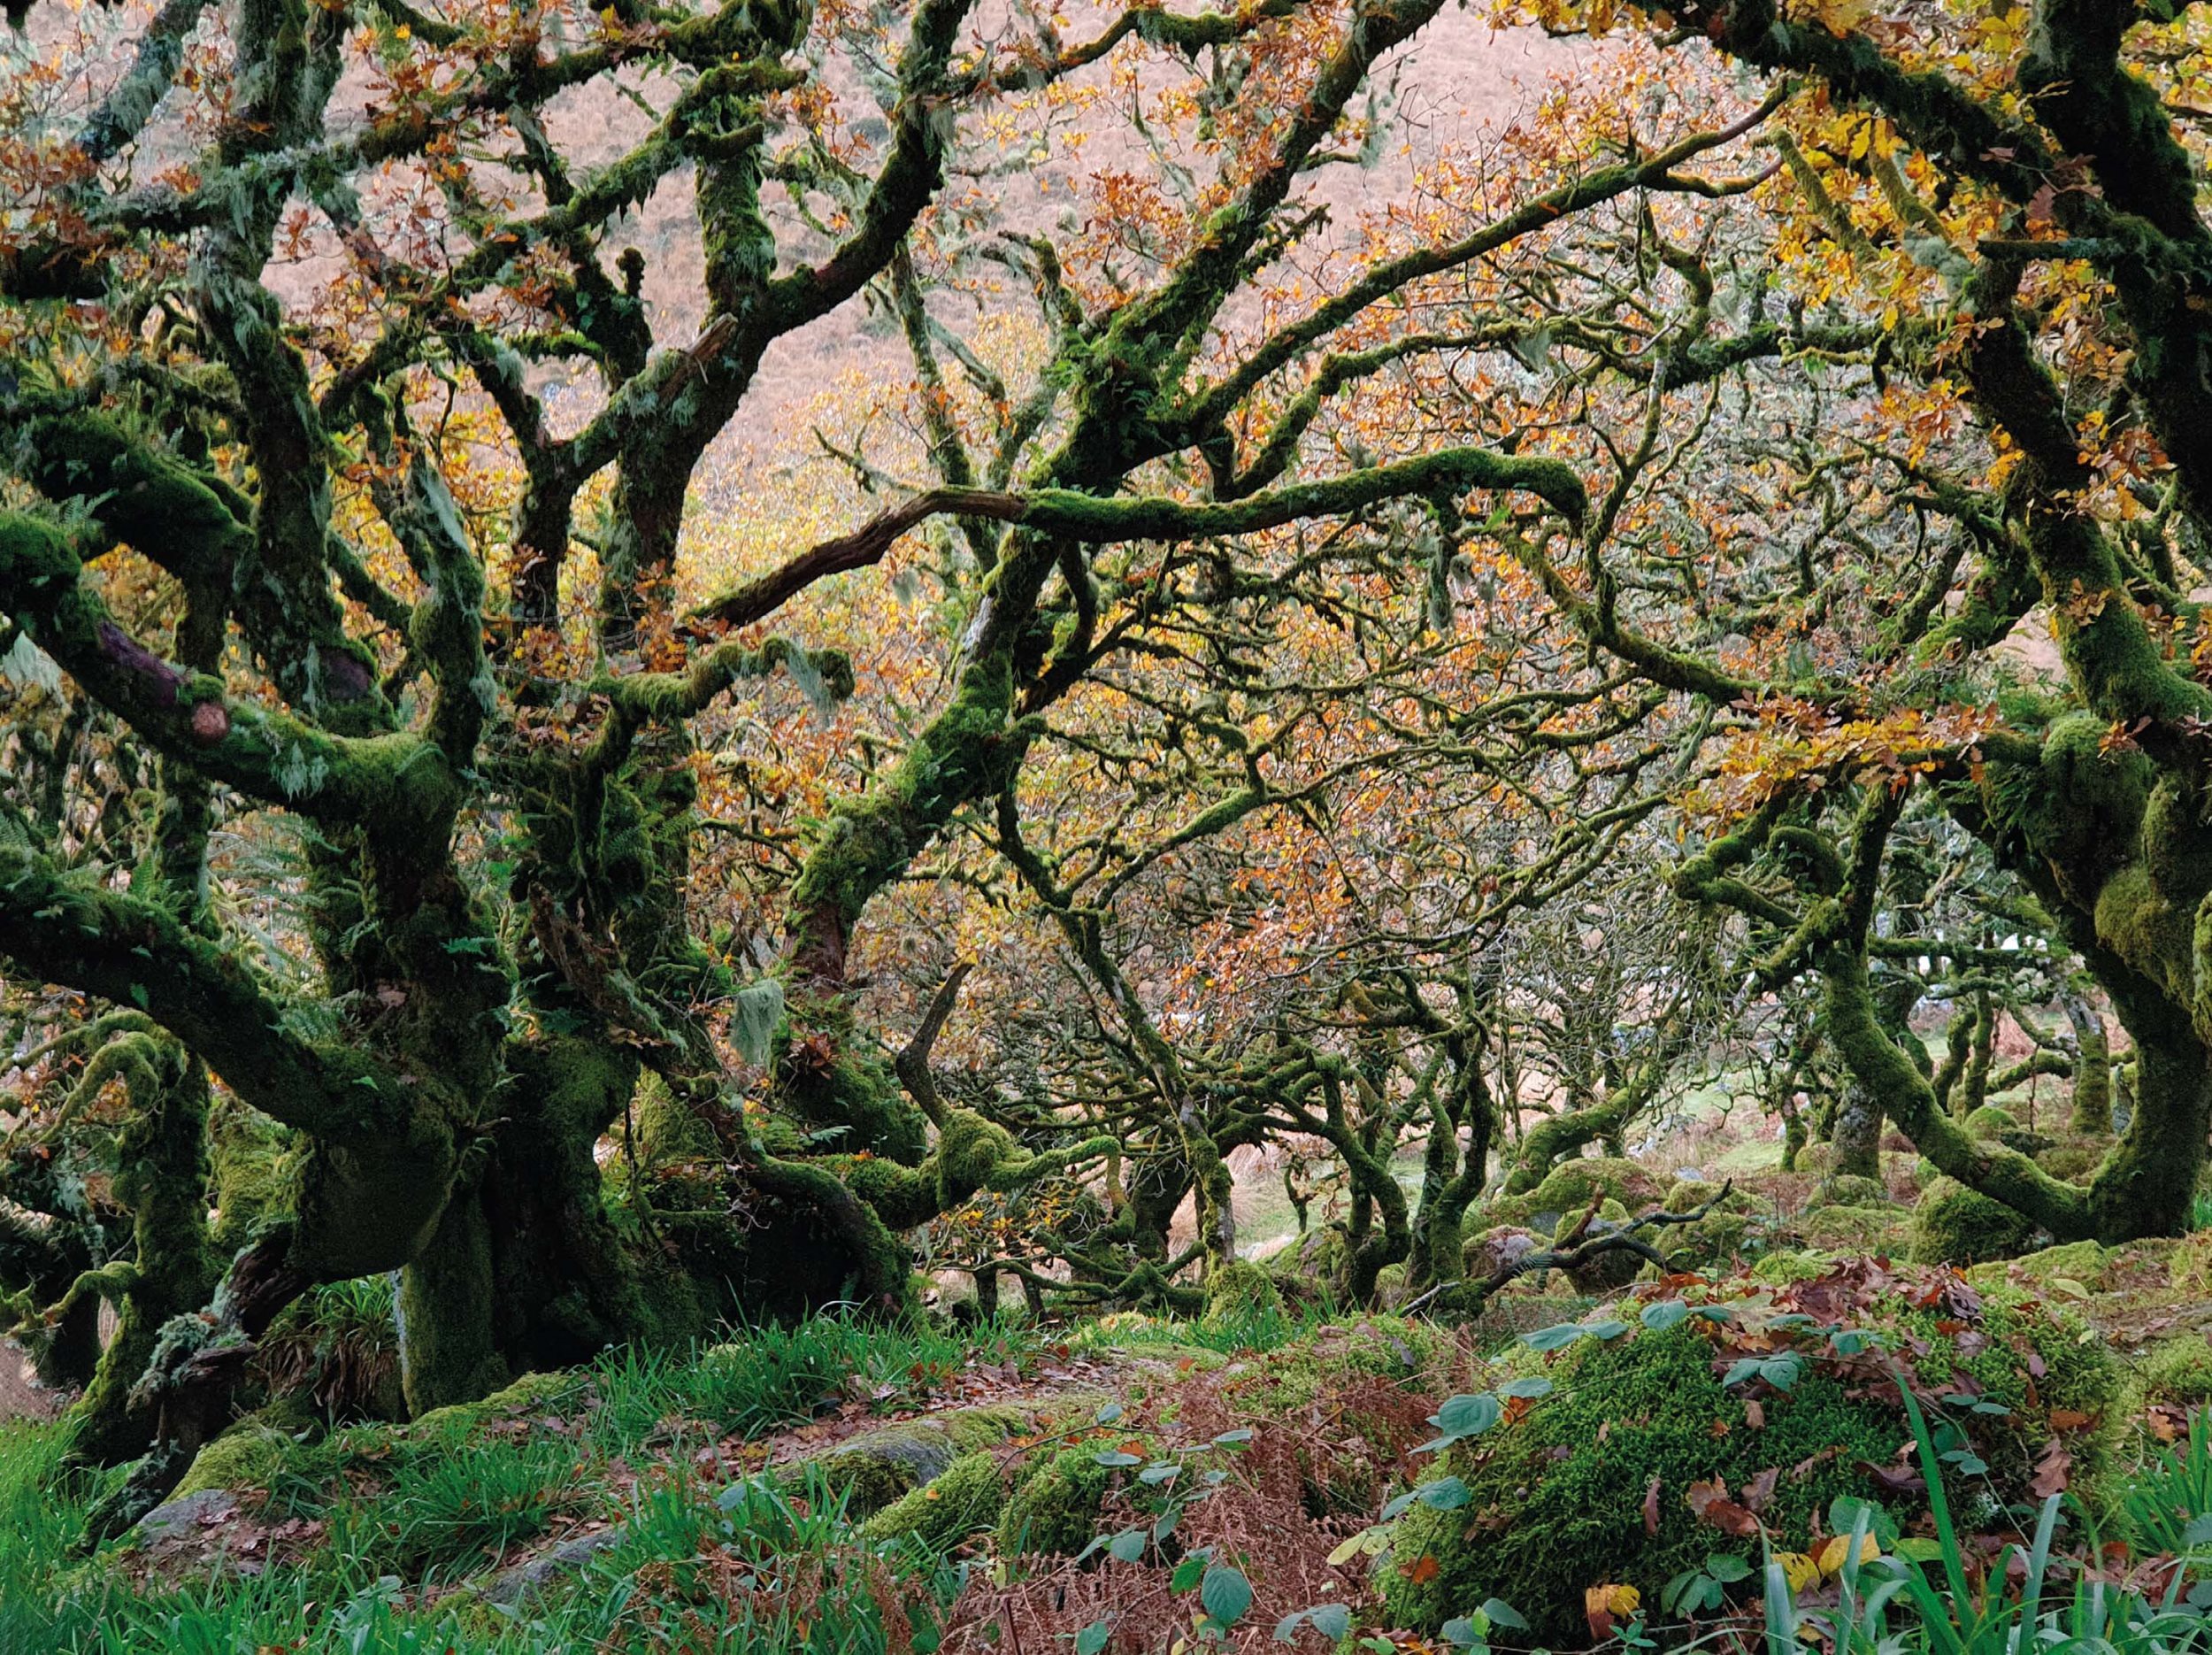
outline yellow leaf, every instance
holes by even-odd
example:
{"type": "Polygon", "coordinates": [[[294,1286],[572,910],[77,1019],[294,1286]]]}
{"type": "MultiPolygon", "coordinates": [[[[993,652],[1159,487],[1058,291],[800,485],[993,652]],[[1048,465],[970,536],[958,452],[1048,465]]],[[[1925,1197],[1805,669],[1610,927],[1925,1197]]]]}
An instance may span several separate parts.
{"type": "MultiPolygon", "coordinates": [[[[1838,1575],[1846,1566],[1850,1555],[1850,1536],[1834,1536],[1824,1543],[1816,1556],[1816,1561],[1821,1574],[1825,1576],[1838,1575]]],[[[1871,1534],[1862,1537],[1858,1560],[1863,1565],[1878,1558],[1882,1554],[1871,1534]]]]}
{"type": "Polygon", "coordinates": [[[1803,1591],[1816,1584],[1821,1575],[1820,1566],[1811,1557],[1802,1553],[1781,1553],[1776,1559],[1783,1568],[1786,1579],[1793,1593],[1803,1591]]]}

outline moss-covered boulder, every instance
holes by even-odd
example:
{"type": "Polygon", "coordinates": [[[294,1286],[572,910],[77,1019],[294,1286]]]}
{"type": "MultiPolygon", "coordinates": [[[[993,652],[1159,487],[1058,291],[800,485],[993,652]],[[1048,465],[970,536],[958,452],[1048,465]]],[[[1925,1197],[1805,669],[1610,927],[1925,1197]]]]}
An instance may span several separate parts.
{"type": "Polygon", "coordinates": [[[1832,1255],[1901,1256],[1906,1250],[1909,1238],[1906,1210],[1894,1205],[1870,1206],[1828,1205],[1813,1209],[1800,1217],[1793,1225],[1795,1235],[1806,1248],[1832,1255]]]}
{"type": "Polygon", "coordinates": [[[863,1534],[870,1540],[906,1539],[934,1553],[945,1553],[975,1535],[996,1527],[1008,1499],[1009,1478],[1002,1453],[987,1451],[964,1454],[953,1460],[933,1481],[902,1496],[866,1520],[863,1534]]]}
{"type": "Polygon", "coordinates": [[[1995,1104],[1984,1104],[1970,1112],[1961,1125],[1970,1135],[1985,1139],[1999,1140],[2006,1135],[2021,1131],[2023,1123],[2008,1110],[1995,1104]]]}
{"type": "Polygon", "coordinates": [[[1670,1187],[1662,1202],[1668,1213],[1686,1214],[1710,1207],[1704,1216],[1686,1226],[1668,1227],[1647,1236],[1677,1267],[1708,1268],[1725,1266],[1752,1251],[1761,1251],[1773,1227],[1773,1205],[1755,1193],[1701,1180],[1683,1180],[1670,1187]]]}
{"type": "MultiPolygon", "coordinates": [[[[941,1477],[961,1456],[1003,1446],[1012,1438],[1037,1428],[1037,1413],[1013,1405],[996,1405],[953,1411],[887,1426],[857,1436],[816,1461],[829,1485],[844,1495],[849,1514],[868,1517],[941,1477]]],[[[1063,1412],[1071,1414],[1095,1405],[1095,1399],[1065,1398],[1063,1412]]]]}
{"type": "Polygon", "coordinates": [[[296,1446],[293,1437],[257,1420],[246,1420],[204,1444],[192,1461],[180,1483],[168,1497],[173,1500],[206,1490],[242,1491],[267,1489],[280,1472],[288,1455],[296,1446]]]}
{"type": "Polygon", "coordinates": [[[2108,1287],[2107,1275],[2121,1250],[2105,1247],[2092,1239],[2047,1248],[2015,1258],[1978,1264],[1968,1271],[1969,1280],[1981,1289],[1994,1289],[2008,1285],[2028,1287],[2071,1297],[2081,1297],[2108,1287]]]}
{"type": "Polygon", "coordinates": [[[1651,1173],[1626,1158],[1597,1157],[1571,1159],[1556,1165],[1535,1188],[1523,1194],[1502,1197],[1490,1203],[1480,1217],[1484,1224],[1526,1226],[1546,1217],[1555,1225],[1563,1219],[1571,1222],[1588,1208],[1594,1196],[1617,1202],[1629,1212],[1640,1213],[1657,1205],[1663,1188],[1651,1173]]]}
{"type": "Polygon", "coordinates": [[[1483,1282],[1548,1244],[1547,1240],[1525,1227],[1501,1225],[1482,1229],[1468,1236],[1463,1246],[1463,1269],[1468,1279],[1483,1282]]]}
{"type": "Polygon", "coordinates": [[[2183,1409],[2193,1409],[2212,1402],[2212,1343],[2199,1333],[2166,1340],[2154,1346],[2141,1360],[2139,1374],[2145,1401],[2183,1409]]]}
{"type": "Polygon", "coordinates": [[[1887,1187],[1878,1179],[1851,1174],[1837,1174],[1825,1179],[1816,1187],[1814,1198],[1816,1205],[1870,1208],[1878,1208],[1890,1205],[1891,1199],[1887,1187]]]}
{"type": "Polygon", "coordinates": [[[571,1372],[532,1373],[476,1401],[454,1405],[424,1413],[403,1429],[410,1438],[427,1442],[452,1443],[461,1441],[487,1423],[501,1419],[535,1413],[561,1413],[575,1401],[588,1382],[584,1374],[571,1372]]]}
{"type": "Polygon", "coordinates": [[[1452,1387],[1460,1349],[1449,1336],[1430,1324],[1378,1314],[1352,1322],[1330,1324],[1224,1377],[1221,1397],[1236,1418],[1259,1427],[1293,1422],[1299,1427],[1291,1436],[1306,1502],[1315,1513],[1371,1512],[1379,1504],[1391,1474],[1407,1451],[1429,1435],[1427,1398],[1452,1387]]]}
{"type": "Polygon", "coordinates": [[[2111,1151],[2111,1142],[2094,1138],[2060,1138],[2037,1153],[2035,1158],[2045,1171],[2060,1179],[2076,1183],[2086,1183],[2111,1151]]]}
{"type": "Polygon", "coordinates": [[[1215,1268],[1205,1280],[1206,1300],[1202,1323],[1210,1328],[1238,1327],[1283,1311],[1283,1297],[1268,1273],[1260,1265],[1236,1259],[1215,1268]]]}
{"type": "Polygon", "coordinates": [[[1883,1339],[1910,1370],[1916,1389],[1940,1408],[1937,1425],[1987,1462],[1987,1480],[1953,1491],[1969,1522],[1998,1517],[1980,1504],[2027,1498],[2053,1410],[2078,1410],[2096,1422],[2070,1437],[2075,1489],[2096,1509],[2108,1509],[2113,1472],[2108,1421],[2120,1387],[2102,1345],[2080,1343],[2080,1328],[2024,1295],[1946,1294],[1941,1277],[1906,1282],[1852,1266],[1794,1287],[1762,1293],[1743,1279],[1730,1284],[1729,1320],[1689,1320],[1647,1331],[1632,1313],[1613,1339],[1584,1338],[1548,1359],[1542,1371],[1555,1387],[1517,1420],[1451,1448],[1434,1474],[1459,1476],[1470,1495],[1463,1507],[1442,1513],[1417,1503],[1400,1521],[1382,1581],[1389,1623],[1427,1631],[1493,1597],[1510,1604],[1530,1620],[1534,1643],[1583,1642],[1585,1589],[1604,1583],[1633,1585],[1655,1608],[1669,1579],[1718,1553],[1741,1558],[1755,1587],[1761,1542],[1702,1520],[1692,1499],[1724,1485],[1729,1501],[1755,1513],[1776,1550],[1802,1550],[1824,1529],[1832,1502],[1843,1497],[1889,1505],[1901,1523],[1919,1520],[1924,1496],[1898,1493],[1870,1470],[1898,1464],[1910,1429],[1881,1350],[1830,1337],[1835,1326],[1883,1339]],[[1790,1354],[1778,1384],[1740,1362],[1790,1354]],[[1971,1394],[2003,1413],[1938,1401],[1971,1394]]]}
{"type": "MultiPolygon", "coordinates": [[[[1085,1443],[1031,1461],[1020,1473],[999,1517],[995,1544],[1006,1555],[1065,1555],[1081,1551],[1096,1535],[1109,1491],[1131,1482],[1131,1467],[1115,1461],[1129,1455],[1144,1461],[1154,1452],[1150,1440],[1139,1436],[1111,1443],[1085,1443]]],[[[1160,1499],[1148,1496],[1148,1504],[1160,1505],[1160,1499]]]]}
{"type": "Polygon", "coordinates": [[[1818,1180],[1834,1173],[1839,1160],[1839,1153],[1833,1143],[1823,1141],[1806,1144],[1799,1151],[1795,1160],[1794,1171],[1818,1180]]]}
{"type": "Polygon", "coordinates": [[[1912,1213],[1909,1255],[1916,1264],[1944,1264],[1963,1266],[2016,1256],[2032,1250],[2037,1232],[2032,1222],[2015,1210],[1946,1177],[1929,1185],[1912,1213]]]}

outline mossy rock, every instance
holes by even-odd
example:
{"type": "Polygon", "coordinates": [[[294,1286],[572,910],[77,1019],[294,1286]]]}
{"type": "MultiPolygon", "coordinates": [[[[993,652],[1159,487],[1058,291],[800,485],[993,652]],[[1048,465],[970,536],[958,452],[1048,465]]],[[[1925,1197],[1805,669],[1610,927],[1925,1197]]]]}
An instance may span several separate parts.
{"type": "Polygon", "coordinates": [[[240,1491],[267,1489],[280,1472],[296,1443],[291,1436],[255,1419],[242,1421],[203,1446],[168,1498],[173,1501],[204,1490],[240,1491]]]}
{"type": "Polygon", "coordinates": [[[1931,1183],[1912,1212],[1909,1256],[1915,1263],[1964,1266],[2016,1256],[2032,1250],[2037,1232],[2032,1222],[2015,1210],[1946,1177],[1931,1183]]]}
{"type": "MultiPolygon", "coordinates": [[[[1036,1413],[1013,1405],[994,1405],[949,1412],[884,1427],[854,1438],[815,1461],[829,1486],[844,1495],[849,1515],[869,1517],[941,1477],[961,1456],[998,1447],[1038,1427],[1036,1413]]],[[[1065,1397],[1055,1405],[1064,1414],[1075,1413],[1095,1400],[1065,1397]]],[[[778,1467],[779,1480],[787,1478],[791,1467],[778,1467]]]]}
{"type": "Polygon", "coordinates": [[[1405,1287],[1407,1269],[1404,1264],[1397,1263],[1385,1266],[1378,1272],[1375,1283],[1375,1300],[1378,1305],[1386,1307],[1394,1306],[1403,1302],[1407,1296],[1405,1287]]]}
{"type": "Polygon", "coordinates": [[[1469,1236],[1463,1244],[1463,1269],[1468,1279],[1484,1281],[1547,1243],[1528,1228],[1499,1224],[1479,1231],[1469,1236]]]}
{"type": "Polygon", "coordinates": [[[1970,1112],[1961,1123],[1964,1130],[1971,1135],[1989,1141],[2001,1141],[2023,1130],[2023,1124],[2011,1112],[1998,1105],[1985,1103],[1970,1112]]]}
{"type": "Polygon", "coordinates": [[[1234,1327],[1283,1310],[1283,1297],[1268,1273],[1257,1264],[1234,1259],[1210,1271],[1205,1282],[1206,1301],[1201,1324],[1210,1328],[1234,1327]]]}
{"type": "Polygon", "coordinates": [[[1687,1213],[1709,1205],[1713,1209],[1694,1223],[1647,1234],[1647,1237],[1677,1266],[1709,1268],[1726,1265],[1750,1251],[1755,1240],[1763,1242],[1773,1221],[1772,1204],[1749,1190],[1730,1189],[1723,1196],[1724,1186],[1704,1181],[1678,1181],[1665,1195],[1663,1205],[1670,1213],[1687,1213]]]}
{"type": "Polygon", "coordinates": [[[1884,1207],[1830,1205],[1814,1209],[1801,1216],[1793,1226],[1799,1238],[1807,1248],[1825,1253],[1889,1256],[1903,1253],[1908,1238],[1905,1210],[1893,1205],[1884,1207]]]}
{"type": "MultiPolygon", "coordinates": [[[[1635,1252],[1622,1249],[1598,1254],[1584,1265],[1563,1273],[1578,1293],[1604,1297],[1632,1283],[1647,1266],[1647,1261],[1635,1252]]],[[[1631,1217],[1623,1203],[1608,1199],[1575,1244],[1626,1230],[1631,1217]]],[[[1559,1245],[1581,1219],[1581,1212],[1562,1217],[1554,1244],[1559,1245]]],[[[1666,1237],[1647,1235],[1646,1240],[1663,1241],[1666,1237]]]]}
{"type": "MultiPolygon", "coordinates": [[[[1110,1451],[1096,1444],[1080,1444],[1033,1461],[1022,1471],[999,1517],[995,1544],[1003,1555],[1064,1555],[1079,1552],[1094,1537],[1108,1493],[1130,1476],[1130,1468],[1100,1464],[1100,1453],[1110,1451]]],[[[1112,1450],[1148,1458],[1154,1450],[1147,1438],[1133,1437],[1111,1444],[1112,1450]]]]}
{"type": "Polygon", "coordinates": [[[1587,1209],[1594,1194],[1617,1203],[1627,1212],[1640,1212],[1657,1205],[1663,1188],[1650,1173],[1630,1159],[1601,1157],[1571,1159],[1556,1165],[1535,1188],[1521,1195],[1502,1197],[1490,1203],[1481,1218],[1488,1225],[1527,1225],[1542,1214],[1558,1215],[1555,1221],[1571,1222],[1587,1209]]]}
{"type": "Polygon", "coordinates": [[[1262,1261],[1262,1266],[1284,1300],[1303,1303],[1318,1302],[1329,1293],[1343,1272],[1344,1245],[1342,1235],[1333,1228],[1308,1230],[1262,1261]]]}
{"type": "MultiPolygon", "coordinates": [[[[1417,1504],[1402,1520],[1381,1581],[1388,1623],[1425,1632],[1493,1596],[1510,1604],[1531,1622],[1532,1641],[1557,1645],[1585,1641],[1583,1589],[1603,1582],[1633,1585],[1655,1608],[1669,1579],[1715,1554],[1733,1553],[1757,1571],[1759,1549],[1701,1524],[1686,1502],[1691,1485],[1719,1479],[1737,1498],[1763,1473],[1779,1471],[1759,1515],[1777,1550],[1803,1550],[1839,1497],[1898,1503],[1864,1468],[1893,1463],[1911,1433],[1901,1405],[1885,1399],[1868,1358],[1838,1356],[1824,1339],[1802,1337],[1804,1361],[1789,1390],[1762,1389],[1759,1424],[1747,1413],[1745,1388],[1722,1382],[1733,1358],[1727,1330],[1694,1319],[1669,1329],[1576,1343],[1548,1363],[1555,1388],[1518,1421],[1453,1447],[1435,1474],[1460,1476],[1471,1496],[1465,1508],[1442,1513],[1417,1504]],[[1647,1533],[1646,1510],[1656,1513],[1656,1534],[1647,1533]]],[[[2029,1498],[2036,1459],[2047,1439],[2047,1410],[2076,1408],[2103,1418],[2116,1413],[2117,1373],[2100,1343],[2080,1344],[2078,1327],[2016,1294],[1985,1299],[1974,1344],[1963,1354],[1939,1312],[1914,1310],[1893,1293],[1851,1318],[1851,1326],[1878,1331],[1910,1357],[1924,1391],[1940,1394],[1965,1375],[2008,1414],[1956,1413],[2001,1501],[2029,1498]],[[2033,1382],[2025,1377],[2030,1351],[2045,1372],[2033,1382]]],[[[2113,1463],[2107,1430],[2077,1435],[2075,1487],[2096,1509],[2109,1508],[2113,1463]]],[[[1977,1493],[1958,1488],[1954,1505],[1977,1507],[1977,1493]]],[[[1921,1512],[1896,1503],[1894,1515],[1910,1523],[1921,1512]]],[[[1999,1520],[2001,1512],[1975,1509],[1968,1520],[1999,1520]]]]}
{"type": "Polygon", "coordinates": [[[1793,1249],[1781,1249],[1767,1253],[1749,1267],[1748,1274],[1759,1282],[1786,1285],[1815,1279],[1829,1268],[1832,1261],[1820,1252],[1793,1249]]]}
{"type": "Polygon", "coordinates": [[[2120,1250],[2108,1248],[2091,1239],[2044,1249],[2006,1260],[1995,1260],[1976,1265],[1968,1270],[1969,1280],[1980,1288],[1998,1288],[2008,1283],[2031,1285],[2047,1291],[2062,1281],[2085,1291],[2103,1288],[2107,1273],[2120,1250]]]}
{"type": "Polygon", "coordinates": [[[462,1440],[486,1423],[505,1416],[534,1412],[561,1413],[573,1404],[588,1382],[584,1375],[573,1372],[532,1373],[475,1402],[452,1405],[423,1413],[404,1429],[411,1439],[452,1442],[462,1440]]]}
{"type": "Polygon", "coordinates": [[[1891,1204],[1888,1188],[1880,1180],[1859,1174],[1838,1174],[1824,1180],[1815,1191],[1815,1205],[1866,1208],[1880,1208],[1891,1204]]]}
{"type": "Polygon", "coordinates": [[[2071,1182],[2085,1183],[2102,1164],[2112,1148],[2109,1141],[2089,1138],[2066,1138],[2055,1142],[2035,1156],[2040,1166],[2053,1176],[2071,1182]]]}
{"type": "Polygon", "coordinates": [[[1826,1177],[1835,1171],[1839,1157],[1835,1145],[1828,1141],[1809,1143],[1801,1148],[1796,1158],[1794,1172],[1818,1179],[1826,1177]]]}
{"type": "Polygon", "coordinates": [[[1279,1348],[1228,1384],[1227,1393],[1240,1413],[1279,1418],[1357,1382],[1379,1378],[1389,1379],[1411,1390],[1432,1385],[1443,1377],[1455,1346],[1449,1337],[1432,1324],[1379,1314],[1321,1327],[1307,1337],[1279,1348]]]}
{"type": "Polygon", "coordinates": [[[2212,1344],[2201,1333],[2169,1339],[2154,1346],[2141,1360],[2139,1373],[2145,1401],[2187,1409],[2212,1403],[2212,1344]]]}
{"type": "Polygon", "coordinates": [[[986,1451],[964,1454],[953,1460],[935,1479],[900,1497],[869,1519],[863,1528],[864,1536],[872,1541],[909,1539],[933,1553],[943,1554],[975,1535],[995,1527],[1008,1499],[1007,1469],[999,1452],[986,1451]]]}

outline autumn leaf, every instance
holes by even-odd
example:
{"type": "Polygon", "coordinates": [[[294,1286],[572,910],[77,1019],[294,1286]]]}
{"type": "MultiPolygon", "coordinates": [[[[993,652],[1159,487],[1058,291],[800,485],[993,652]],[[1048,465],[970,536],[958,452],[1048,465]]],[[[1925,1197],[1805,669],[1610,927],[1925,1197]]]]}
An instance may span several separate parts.
{"type": "Polygon", "coordinates": [[[1691,1483],[1685,1499],[1698,1520],[1724,1533],[1740,1537],[1755,1536],[1760,1530],[1759,1521],[1752,1511],[1731,1499],[1724,1482],[1715,1480],[1691,1483]]]}
{"type": "Polygon", "coordinates": [[[1433,1580],[1439,1573],[1440,1566],[1435,1556],[1425,1553],[1406,1568],[1405,1576],[1411,1584],[1417,1586],[1424,1585],[1433,1580]]]}
{"type": "MultiPolygon", "coordinates": [[[[1829,1537],[1813,1555],[1813,1560],[1822,1576],[1833,1577],[1840,1574],[1852,1559],[1851,1536],[1839,1535],[1829,1537]]],[[[1871,1534],[1859,1536],[1858,1561],[1863,1565],[1881,1556],[1880,1548],[1871,1534]]]]}
{"type": "Polygon", "coordinates": [[[1640,1606],[1640,1593],[1633,1586],[1617,1583],[1601,1583],[1586,1589],[1586,1618],[1594,1639],[1602,1643],[1613,1637],[1622,1619],[1634,1616],[1640,1606]]]}
{"type": "Polygon", "coordinates": [[[2067,1490],[2070,1483],[2072,1457],[2059,1438],[2054,1437],[2038,1458],[2030,1486],[2039,1499],[2047,1499],[2067,1490]]]}
{"type": "Polygon", "coordinates": [[[1655,1474],[1649,1481],[1642,1505],[1642,1516],[1645,1533],[1647,1536],[1655,1537],[1658,1533],[1660,1520],[1659,1498],[1663,1479],[1655,1474]]]}

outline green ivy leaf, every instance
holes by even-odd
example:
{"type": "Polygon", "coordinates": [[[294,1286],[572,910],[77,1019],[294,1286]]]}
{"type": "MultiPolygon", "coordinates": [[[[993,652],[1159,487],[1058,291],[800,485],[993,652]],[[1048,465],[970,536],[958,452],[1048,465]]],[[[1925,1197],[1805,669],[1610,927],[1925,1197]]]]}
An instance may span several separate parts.
{"type": "Polygon", "coordinates": [[[1215,1564],[1205,1568],[1200,1586],[1200,1602],[1208,1615],[1225,1629],[1233,1626],[1251,1606],[1254,1590],[1241,1571],[1231,1565],[1215,1564]]]}
{"type": "Polygon", "coordinates": [[[1640,1315],[1645,1328],[1655,1332],[1663,1332],[1681,1324],[1690,1314],[1690,1307],[1679,1300],[1663,1300],[1646,1305],[1640,1315]]]}
{"type": "Polygon", "coordinates": [[[1522,1342],[1532,1349],[1542,1352],[1556,1351],[1587,1336],[1586,1329],[1577,1324],[1560,1324],[1546,1328],[1539,1329],[1522,1336],[1522,1342]]]}

